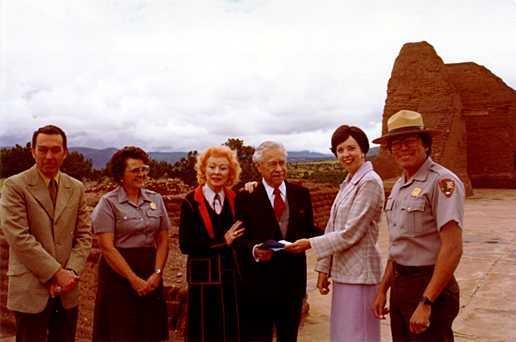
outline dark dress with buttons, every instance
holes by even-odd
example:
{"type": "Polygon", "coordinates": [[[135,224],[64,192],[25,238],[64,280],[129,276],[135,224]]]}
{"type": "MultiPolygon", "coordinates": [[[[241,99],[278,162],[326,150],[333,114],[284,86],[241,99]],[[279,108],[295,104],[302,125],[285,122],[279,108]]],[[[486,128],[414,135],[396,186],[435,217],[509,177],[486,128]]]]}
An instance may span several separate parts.
{"type": "Polygon", "coordinates": [[[223,234],[231,227],[235,220],[228,196],[224,199],[223,209],[219,215],[209,206],[206,200],[202,196],[203,203],[199,203],[199,195],[195,201],[195,192],[191,192],[186,197],[181,209],[180,232],[180,247],[182,252],[188,255],[187,274],[189,290],[188,299],[188,315],[186,341],[240,341],[238,290],[238,279],[239,275],[238,266],[234,250],[226,245],[223,234]],[[212,226],[213,236],[208,233],[205,222],[209,218],[212,226]],[[200,207],[204,207],[205,214],[203,219],[200,207]]]}
{"type": "MultiPolygon", "coordinates": [[[[162,281],[157,289],[144,296],[139,296],[132,287],[128,280],[113,270],[103,256],[99,264],[98,279],[98,286],[95,304],[92,341],[161,341],[168,340],[167,308],[164,298],[162,281]]],[[[113,232],[115,246],[136,275],[145,280],[154,273],[156,252],[155,237],[162,229],[169,229],[170,224],[162,198],[158,193],[142,188],[140,202],[136,205],[129,202],[123,188],[119,187],[103,196],[92,213],[92,225],[95,233],[106,232],[113,232]]]]}

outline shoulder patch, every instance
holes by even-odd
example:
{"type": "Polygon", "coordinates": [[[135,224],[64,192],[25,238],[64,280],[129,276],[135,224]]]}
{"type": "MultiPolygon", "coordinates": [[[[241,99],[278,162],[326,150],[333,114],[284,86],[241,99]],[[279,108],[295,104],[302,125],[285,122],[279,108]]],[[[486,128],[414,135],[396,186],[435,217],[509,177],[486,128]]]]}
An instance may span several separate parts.
{"type": "Polygon", "coordinates": [[[447,197],[450,197],[454,192],[456,188],[456,185],[454,180],[450,178],[443,178],[438,181],[439,190],[447,197]]]}

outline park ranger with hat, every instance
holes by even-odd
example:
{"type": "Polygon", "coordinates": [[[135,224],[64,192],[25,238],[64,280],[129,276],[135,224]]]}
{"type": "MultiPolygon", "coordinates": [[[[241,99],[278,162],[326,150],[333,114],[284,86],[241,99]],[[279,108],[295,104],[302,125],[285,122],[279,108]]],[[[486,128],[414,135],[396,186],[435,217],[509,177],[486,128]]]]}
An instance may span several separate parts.
{"type": "Polygon", "coordinates": [[[402,170],[402,175],[395,183],[385,205],[390,239],[389,258],[372,308],[377,318],[383,318],[390,312],[392,341],[453,341],[452,324],[459,311],[459,288],[453,275],[462,255],[462,236],[464,209],[464,185],[456,175],[430,158],[432,138],[438,131],[425,128],[421,114],[413,111],[401,110],[390,117],[387,123],[387,133],[372,141],[387,147],[402,170]],[[386,294],[390,287],[389,309],[386,305],[386,294]]]}

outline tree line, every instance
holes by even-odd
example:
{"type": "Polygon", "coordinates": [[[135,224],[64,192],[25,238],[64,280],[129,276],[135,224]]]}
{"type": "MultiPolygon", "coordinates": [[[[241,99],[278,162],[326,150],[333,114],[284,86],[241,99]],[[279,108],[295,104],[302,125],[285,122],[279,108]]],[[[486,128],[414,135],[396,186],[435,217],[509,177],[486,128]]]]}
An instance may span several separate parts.
{"type": "MultiPolygon", "coordinates": [[[[187,153],[187,155],[173,164],[163,161],[150,159],[150,172],[149,177],[155,179],[164,178],[177,178],[182,180],[186,184],[193,186],[197,184],[195,165],[198,152],[194,150],[187,153]]],[[[13,147],[5,147],[0,149],[0,178],[5,178],[23,171],[31,167],[34,163],[31,151],[31,144],[27,143],[24,147],[18,144],[13,147]]],[[[80,180],[92,180],[97,181],[108,175],[108,165],[99,170],[93,167],[92,161],[79,152],[70,152],[62,165],[62,171],[80,180]]],[[[240,184],[253,180],[258,179],[258,173],[252,162],[252,156],[254,152],[254,148],[250,146],[244,145],[243,139],[229,138],[224,144],[237,152],[242,170],[240,184]]]]}

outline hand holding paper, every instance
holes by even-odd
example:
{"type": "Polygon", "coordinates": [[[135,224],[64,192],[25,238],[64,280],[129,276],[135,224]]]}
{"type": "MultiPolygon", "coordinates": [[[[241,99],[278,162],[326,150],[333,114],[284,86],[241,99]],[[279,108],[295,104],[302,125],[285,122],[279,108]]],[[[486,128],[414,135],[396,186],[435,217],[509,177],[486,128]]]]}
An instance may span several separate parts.
{"type": "Polygon", "coordinates": [[[297,253],[301,253],[311,248],[311,245],[309,239],[300,239],[292,243],[285,247],[286,252],[295,254],[297,253]]]}
{"type": "Polygon", "coordinates": [[[267,249],[271,250],[275,252],[282,250],[284,250],[287,246],[291,244],[291,242],[284,240],[277,241],[275,240],[267,240],[261,244],[260,247],[261,248],[267,249]]]}
{"type": "Polygon", "coordinates": [[[271,260],[274,252],[270,249],[265,247],[263,243],[262,243],[258,245],[257,244],[253,250],[253,254],[257,262],[267,262],[271,260]]]}

